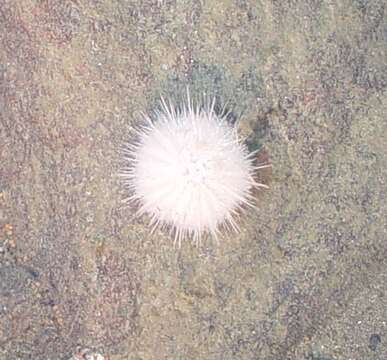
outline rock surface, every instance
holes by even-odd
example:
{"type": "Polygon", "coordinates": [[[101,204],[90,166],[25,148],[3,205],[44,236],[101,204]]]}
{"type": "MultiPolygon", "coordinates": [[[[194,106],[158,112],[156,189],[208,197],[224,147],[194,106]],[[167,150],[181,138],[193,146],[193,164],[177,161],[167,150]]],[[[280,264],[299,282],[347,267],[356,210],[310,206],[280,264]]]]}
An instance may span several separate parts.
{"type": "Polygon", "coordinates": [[[328,360],[387,359],[387,202],[387,9],[384,1],[210,0],[24,1],[2,0],[0,8],[0,359],[69,359],[79,347],[96,349],[96,353],[113,360],[130,359],[289,359],[328,360]],[[120,149],[140,113],[154,107],[160,94],[176,97],[188,84],[193,94],[213,95],[228,105],[252,149],[260,148],[259,160],[272,162],[272,169],[260,174],[271,189],[258,193],[258,211],[247,216],[241,233],[227,236],[218,244],[205,242],[199,248],[185,242],[179,249],[173,248],[171,239],[161,231],[151,235],[145,221],[122,203],[123,192],[116,175],[120,167],[120,149]]]}

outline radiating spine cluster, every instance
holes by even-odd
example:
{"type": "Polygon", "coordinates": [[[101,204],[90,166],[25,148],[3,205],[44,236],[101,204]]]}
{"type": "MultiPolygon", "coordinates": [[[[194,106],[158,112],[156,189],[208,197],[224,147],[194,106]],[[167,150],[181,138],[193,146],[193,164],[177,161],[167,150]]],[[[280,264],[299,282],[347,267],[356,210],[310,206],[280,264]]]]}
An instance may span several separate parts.
{"type": "Polygon", "coordinates": [[[257,171],[268,165],[254,166],[255,153],[249,153],[247,147],[238,136],[236,127],[228,123],[226,114],[218,115],[214,112],[215,100],[207,105],[194,107],[188,95],[186,103],[182,107],[178,108],[162,99],[160,108],[156,110],[152,116],[144,114],[144,123],[138,127],[132,140],[127,144],[124,152],[125,166],[122,172],[124,183],[129,192],[128,201],[136,205],[138,214],[149,216],[152,231],[159,227],[169,229],[170,233],[174,233],[174,240],[180,243],[184,238],[191,238],[196,242],[200,241],[203,234],[210,234],[216,239],[222,227],[238,231],[237,219],[245,207],[255,207],[252,189],[266,186],[254,180],[257,171]]]}

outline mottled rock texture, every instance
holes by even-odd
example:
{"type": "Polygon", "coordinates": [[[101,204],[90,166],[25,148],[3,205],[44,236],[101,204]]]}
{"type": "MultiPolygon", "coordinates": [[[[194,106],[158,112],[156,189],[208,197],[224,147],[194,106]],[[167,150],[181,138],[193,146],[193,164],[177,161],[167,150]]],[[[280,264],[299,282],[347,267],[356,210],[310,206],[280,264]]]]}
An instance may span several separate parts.
{"type": "Polygon", "coordinates": [[[79,354],[78,348],[93,349],[108,359],[194,359],[217,360],[231,359],[308,360],[387,359],[387,204],[387,8],[384,0],[299,1],[295,0],[125,0],[73,1],[1,0],[0,5],[0,359],[68,359],[79,354]],[[140,113],[154,107],[160,94],[176,97],[189,84],[192,94],[214,95],[230,109],[252,149],[260,148],[259,160],[272,162],[272,169],[262,172],[262,178],[271,188],[258,194],[258,211],[248,213],[241,233],[230,235],[217,244],[205,242],[199,248],[185,242],[180,249],[173,248],[171,239],[160,231],[150,236],[147,223],[122,204],[123,191],[115,175],[120,167],[120,151],[129,127],[137,123],[140,113]]]}

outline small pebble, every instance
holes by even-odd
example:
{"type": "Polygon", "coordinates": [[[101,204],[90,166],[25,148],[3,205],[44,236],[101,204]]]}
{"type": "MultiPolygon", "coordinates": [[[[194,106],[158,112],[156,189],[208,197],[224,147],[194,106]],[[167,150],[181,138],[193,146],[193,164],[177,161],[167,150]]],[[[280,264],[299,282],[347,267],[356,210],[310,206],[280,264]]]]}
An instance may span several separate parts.
{"type": "Polygon", "coordinates": [[[89,349],[85,348],[83,349],[78,349],[76,352],[69,360],[109,360],[109,358],[102,355],[89,349]]]}
{"type": "Polygon", "coordinates": [[[369,343],[368,347],[373,351],[376,351],[378,346],[381,342],[381,338],[379,334],[372,334],[369,339],[369,343]]]}

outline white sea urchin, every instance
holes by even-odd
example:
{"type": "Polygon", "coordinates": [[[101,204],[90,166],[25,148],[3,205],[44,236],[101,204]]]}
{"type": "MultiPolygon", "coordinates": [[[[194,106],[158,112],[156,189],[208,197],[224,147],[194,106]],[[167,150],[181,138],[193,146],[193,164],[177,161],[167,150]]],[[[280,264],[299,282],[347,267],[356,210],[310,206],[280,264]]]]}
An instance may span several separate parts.
{"type": "Polygon", "coordinates": [[[226,114],[217,115],[214,110],[214,101],[209,105],[201,107],[192,105],[188,94],[186,104],[178,108],[162,99],[160,109],[156,110],[153,116],[144,115],[145,122],[136,132],[136,141],[127,145],[125,152],[125,166],[122,175],[130,194],[127,201],[138,204],[138,215],[148,214],[152,230],[159,226],[168,228],[178,242],[187,237],[199,241],[204,233],[210,234],[216,238],[222,227],[238,230],[236,219],[245,206],[254,207],[252,189],[263,186],[254,180],[255,171],[261,167],[254,165],[254,154],[249,152],[242,140],[238,136],[236,127],[231,125],[226,118],[226,114]]]}

